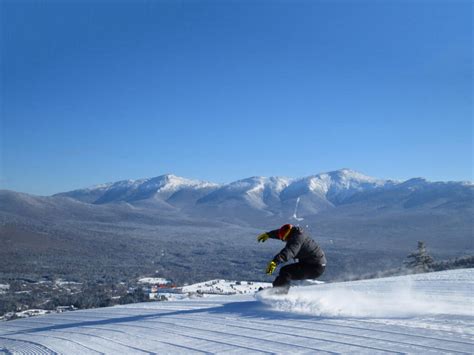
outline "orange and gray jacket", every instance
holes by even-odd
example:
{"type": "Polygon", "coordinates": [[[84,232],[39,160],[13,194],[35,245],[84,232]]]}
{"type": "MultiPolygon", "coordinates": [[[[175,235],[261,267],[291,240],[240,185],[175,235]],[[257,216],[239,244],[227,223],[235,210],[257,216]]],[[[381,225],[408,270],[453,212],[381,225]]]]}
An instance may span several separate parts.
{"type": "MultiPolygon", "coordinates": [[[[303,232],[301,228],[293,226],[293,227],[286,241],[286,246],[272,259],[278,264],[285,262],[291,259],[298,259],[299,262],[317,264],[325,266],[327,262],[324,252],[318,244],[303,232]]],[[[278,234],[279,229],[268,232],[270,238],[275,239],[279,239],[278,234]]]]}

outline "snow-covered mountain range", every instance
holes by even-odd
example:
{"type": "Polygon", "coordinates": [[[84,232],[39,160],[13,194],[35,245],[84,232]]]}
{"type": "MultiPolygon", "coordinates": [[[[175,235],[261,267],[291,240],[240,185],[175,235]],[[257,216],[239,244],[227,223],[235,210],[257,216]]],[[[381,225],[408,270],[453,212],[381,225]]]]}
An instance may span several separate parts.
{"type": "Polygon", "coordinates": [[[255,296],[244,292],[230,296],[204,296],[166,302],[143,303],[55,314],[0,323],[0,349],[8,353],[38,353],[45,354],[68,353],[82,354],[97,353],[181,353],[185,354],[204,353],[280,353],[303,354],[313,353],[402,354],[469,354],[474,348],[473,268],[425,274],[341,283],[332,283],[291,288],[289,294],[277,296],[265,290],[255,296]]]}
{"type": "Polygon", "coordinates": [[[307,195],[314,195],[325,199],[332,203],[337,203],[349,197],[355,193],[380,188],[384,188],[396,185],[396,181],[378,179],[370,177],[349,169],[342,169],[337,171],[314,175],[302,178],[262,177],[252,177],[225,184],[217,184],[209,182],[188,179],[169,174],[148,179],[132,180],[127,180],[99,185],[88,188],[58,194],[55,196],[67,196],[85,202],[100,204],[123,201],[134,202],[150,199],[158,199],[172,202],[175,194],[202,192],[203,196],[196,201],[200,203],[218,203],[228,200],[243,199],[256,207],[269,206],[277,200],[282,201],[307,195]]]}
{"type": "Polygon", "coordinates": [[[187,179],[173,175],[163,175],[155,178],[123,181],[57,194],[56,197],[68,197],[83,202],[99,205],[114,203],[127,203],[137,206],[177,209],[190,213],[219,216],[229,214],[234,216],[259,212],[265,216],[289,217],[293,215],[303,217],[342,205],[355,200],[369,199],[377,196],[382,197],[386,191],[392,200],[395,194],[410,198],[416,195],[420,203],[446,203],[450,201],[449,190],[454,191],[460,189],[472,190],[473,184],[464,182],[431,183],[423,179],[413,179],[403,182],[373,178],[349,169],[342,169],[336,171],[299,178],[265,177],[252,177],[225,184],[218,184],[187,179]]]}
{"type": "Polygon", "coordinates": [[[171,174],[168,174],[148,179],[126,180],[103,184],[84,189],[80,189],[69,192],[57,194],[56,196],[64,196],[73,198],[83,202],[98,204],[103,204],[123,201],[131,203],[150,199],[166,201],[176,194],[188,191],[192,194],[199,193],[200,191],[207,192],[218,187],[219,185],[211,183],[192,180],[176,176],[171,174]]]}

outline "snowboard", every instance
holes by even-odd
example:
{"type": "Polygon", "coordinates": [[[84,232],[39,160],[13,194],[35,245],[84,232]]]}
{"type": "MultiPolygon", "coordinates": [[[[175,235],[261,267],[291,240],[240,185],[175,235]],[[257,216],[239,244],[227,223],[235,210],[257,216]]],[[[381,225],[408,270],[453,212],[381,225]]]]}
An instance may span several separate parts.
{"type": "Polygon", "coordinates": [[[289,287],[272,287],[264,289],[259,290],[258,293],[261,293],[265,295],[285,295],[289,293],[290,287],[302,287],[318,285],[324,283],[324,282],[312,279],[308,279],[304,280],[292,280],[289,287]]]}

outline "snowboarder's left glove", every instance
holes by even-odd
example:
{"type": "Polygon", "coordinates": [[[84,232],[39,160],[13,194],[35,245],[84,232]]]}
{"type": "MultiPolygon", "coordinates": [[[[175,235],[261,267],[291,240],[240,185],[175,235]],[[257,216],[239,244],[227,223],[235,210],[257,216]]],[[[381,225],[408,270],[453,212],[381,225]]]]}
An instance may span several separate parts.
{"type": "Polygon", "coordinates": [[[269,234],[267,233],[263,233],[261,234],[257,237],[257,241],[260,242],[264,242],[269,238],[269,234]]]}
{"type": "Polygon", "coordinates": [[[275,270],[277,266],[276,262],[272,260],[268,265],[266,270],[266,274],[271,275],[275,270]]]}

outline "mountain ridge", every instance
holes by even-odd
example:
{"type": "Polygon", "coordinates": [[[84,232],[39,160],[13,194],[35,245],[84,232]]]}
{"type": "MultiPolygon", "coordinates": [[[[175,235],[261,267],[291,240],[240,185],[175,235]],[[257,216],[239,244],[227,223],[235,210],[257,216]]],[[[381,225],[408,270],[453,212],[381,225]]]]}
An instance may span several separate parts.
{"type": "Polygon", "coordinates": [[[311,175],[299,178],[254,176],[225,184],[218,184],[206,181],[188,179],[171,174],[150,178],[112,182],[56,194],[49,196],[38,196],[6,190],[0,190],[0,209],[11,215],[12,211],[19,215],[32,216],[41,216],[50,213],[64,216],[77,215],[75,209],[86,216],[92,213],[93,206],[104,206],[97,213],[107,215],[119,212],[123,215],[133,215],[145,213],[153,220],[155,213],[191,218],[220,219],[238,224],[245,223],[252,225],[268,218],[282,220],[290,218],[300,221],[306,217],[315,216],[326,211],[336,210],[350,206],[352,211],[370,211],[426,208],[434,211],[441,208],[470,210],[474,194],[474,185],[469,182],[431,182],[422,178],[414,178],[403,181],[374,178],[350,169],[345,168],[339,170],[311,175]]]}
{"type": "Polygon", "coordinates": [[[414,178],[404,181],[375,178],[350,169],[345,168],[339,170],[321,173],[299,178],[254,176],[224,184],[219,184],[206,181],[188,179],[171,174],[146,179],[124,180],[56,194],[51,197],[71,198],[86,203],[100,205],[127,203],[137,207],[164,209],[176,209],[185,213],[209,217],[217,215],[230,216],[249,213],[249,219],[254,213],[256,218],[272,216],[313,215],[338,206],[353,202],[358,199],[384,193],[388,196],[392,193],[398,193],[402,196],[430,191],[435,195],[449,196],[449,191],[440,193],[433,190],[457,190],[473,186],[467,182],[430,182],[422,178],[414,178]]]}

